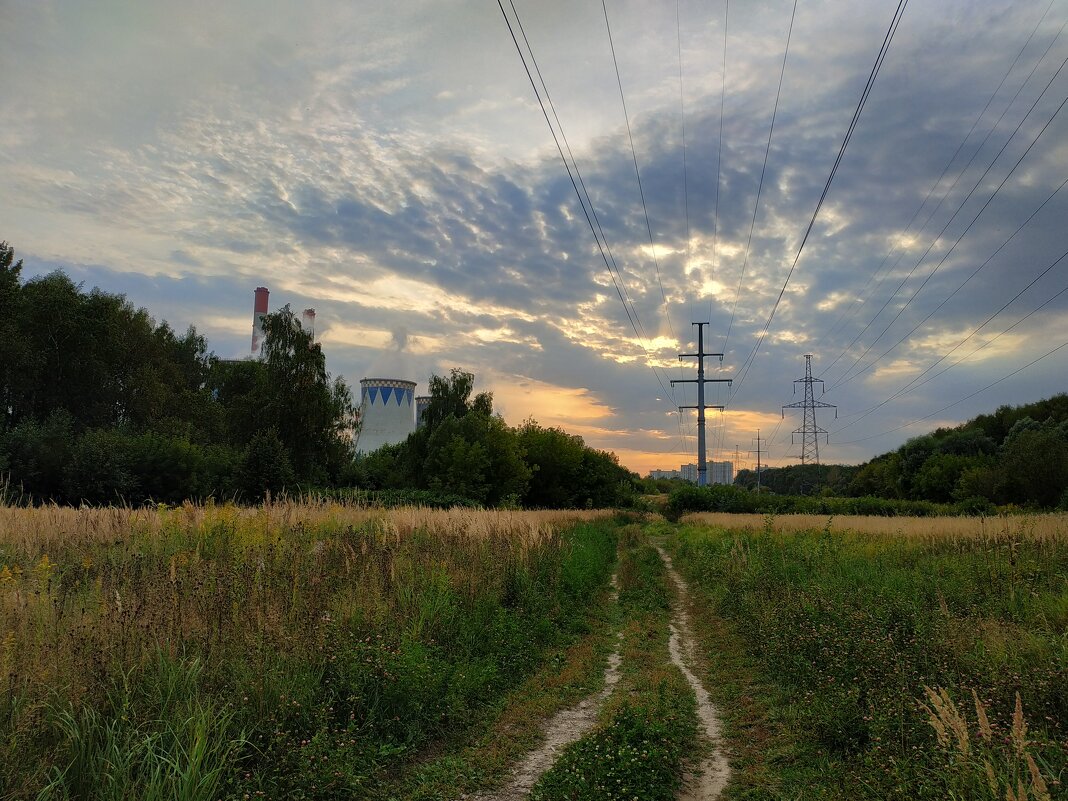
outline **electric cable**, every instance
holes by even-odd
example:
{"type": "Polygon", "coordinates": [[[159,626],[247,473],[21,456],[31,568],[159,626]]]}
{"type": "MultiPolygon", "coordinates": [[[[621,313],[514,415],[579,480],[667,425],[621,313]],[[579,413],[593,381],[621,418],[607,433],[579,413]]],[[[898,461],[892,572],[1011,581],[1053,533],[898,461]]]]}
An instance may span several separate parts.
{"type": "Polygon", "coordinates": [[[740,297],[742,284],[750,252],[764,179],[766,171],[784,77],[792,36],[792,32],[796,15],[797,0],[794,1],[783,58],[764,157],[753,208],[753,212],[742,264],[736,289],[734,302],[730,319],[721,350],[726,353],[728,344],[740,297]]]}
{"type": "Polygon", "coordinates": [[[740,369],[728,403],[736,397],[749,372],[758,352],[766,336],[802,253],[812,231],[819,213],[828,194],[872,89],[880,71],[909,0],[900,0],[893,17],[840,147],[839,151],[814,211],[808,224],[786,278],[760,335],[752,351],[740,369]]]}
{"type": "MultiPolygon", "coordinates": [[[[938,271],[984,212],[1053,122],[1068,102],[1068,95],[1046,122],[994,191],[937,264],[879,335],[861,354],[839,379],[829,388],[833,390],[851,380],[862,373],[850,374],[855,367],[900,317],[904,311],[938,271]]],[[[1010,137],[975,185],[972,191],[979,186],[1030,114],[1053,82],[1068,63],[1067,57],[1010,137]]],[[[929,246],[917,264],[921,263],[941,236],[941,232],[939,237],[929,246]]],[[[943,233],[962,208],[963,203],[943,229],[943,233]]]]}
{"type": "Polygon", "coordinates": [[[724,23],[723,54],[721,72],[721,91],[719,113],[719,134],[717,142],[717,174],[714,213],[713,238],[713,249],[710,282],[709,313],[709,321],[711,321],[714,297],[712,291],[715,281],[715,274],[718,256],[718,245],[720,226],[719,211],[722,175],[722,152],[725,90],[727,58],[727,38],[729,14],[729,0],[725,0],[724,9],[724,23]]]}
{"type": "Polygon", "coordinates": [[[1050,350],[1019,368],[962,398],[939,409],[925,416],[876,434],[854,440],[838,443],[839,445],[854,444],[871,440],[900,430],[930,419],[954,406],[958,405],[1015,376],[1034,365],[1068,346],[1068,340],[1050,350]]]}
{"type": "Polygon", "coordinates": [[[616,78],[625,120],[629,143],[649,240],[651,255],[655,269],[658,283],[664,303],[664,315],[673,338],[678,343],[678,338],[674,330],[670,315],[670,309],[662,281],[661,274],[651,227],[651,223],[637,160],[635,147],[627,108],[606,5],[606,0],[602,0],[602,6],[616,78]]]}
{"type": "MultiPolygon", "coordinates": [[[[1068,183],[1066,178],[1015,230],[986,260],[977,267],[930,312],[894,344],[869,363],[861,370],[833,385],[829,391],[858,377],[874,367],[877,363],[907,340],[923,325],[945,306],[954,296],[989,264],[1039,213],[1068,183]]],[[[1052,267],[1040,274],[1039,278],[1045,275],[1052,267]]]]}
{"type": "MultiPolygon", "coordinates": [[[[965,136],[943,168],[938,178],[931,186],[923,200],[914,212],[903,230],[906,235],[965,146],[1036,34],[1056,0],[1050,0],[1049,4],[1004,74],[965,136]]],[[[843,311],[832,326],[818,340],[815,350],[820,350],[822,345],[838,328],[843,321],[852,318],[871,296],[866,291],[898,247],[893,244],[877,268],[870,276],[850,308],[843,311]]],[[[952,185],[945,193],[920,230],[925,230],[927,225],[981,150],[1046,55],[1060,34],[1059,32],[1036,63],[1027,79],[1023,82],[995,125],[988,132],[952,185]]],[[[825,369],[829,370],[859,338],[859,334],[825,369]]],[[[889,270],[878,281],[871,294],[875,294],[889,274],[889,270]]],[[[901,259],[900,255],[895,266],[901,259]]]]}
{"type": "Polygon", "coordinates": [[[979,351],[987,347],[1002,336],[1015,328],[1068,291],[1068,286],[1045,300],[1040,305],[963,358],[954,363],[933,376],[922,381],[919,380],[978,333],[1068,257],[1068,251],[1065,251],[1013,297],[990,315],[955,346],[938,360],[914,378],[906,385],[878,404],[861,413],[851,422],[838,428],[835,433],[850,427],[883,406],[911,392],[948,371],[979,351]]]}
{"type": "MultiPolygon", "coordinates": [[[[620,286],[623,277],[617,278],[618,267],[613,271],[614,257],[611,263],[605,252],[608,244],[606,239],[602,247],[603,231],[598,236],[599,223],[595,226],[594,219],[590,216],[596,214],[587,191],[585,202],[579,188],[581,176],[577,182],[575,175],[579,173],[577,163],[572,155],[575,170],[574,175],[565,155],[559,139],[565,136],[561,125],[559,138],[550,120],[546,105],[546,100],[552,105],[547,93],[544,101],[539,91],[509,17],[504,7],[502,0],[498,0],[498,4],[529,80],[564,165],[583,212],[601,256],[612,280],[639,344],[643,347],[650,361],[649,366],[666,396],[673,397],[673,393],[668,390],[651,360],[652,356],[639,333],[639,327],[644,332],[637,315],[637,309],[629,307],[620,286]],[[587,201],[591,207],[588,211],[586,205],[587,201]]],[[[541,74],[536,64],[536,58],[524,34],[524,40],[527,44],[531,60],[540,79],[541,74]]],[[[518,25],[522,30],[522,25],[513,0],[508,0],[518,25]]],[[[554,110],[554,115],[559,125],[559,119],[554,110]]],[[[676,404],[672,411],[678,410],[676,404]]],[[[586,185],[582,181],[583,191],[586,185]]]]}

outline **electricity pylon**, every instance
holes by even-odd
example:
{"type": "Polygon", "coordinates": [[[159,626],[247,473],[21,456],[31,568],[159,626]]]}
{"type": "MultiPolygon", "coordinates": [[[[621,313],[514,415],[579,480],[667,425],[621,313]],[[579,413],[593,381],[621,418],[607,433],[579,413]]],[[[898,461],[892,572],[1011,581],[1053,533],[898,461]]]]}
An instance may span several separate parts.
{"type": "MultiPolygon", "coordinates": [[[[761,457],[766,451],[762,450],[761,445],[767,440],[760,436],[760,429],[757,429],[757,437],[755,438],[756,446],[755,452],[756,454],[756,488],[759,493],[761,486],[761,472],[762,468],[761,457]]],[[[750,450],[751,455],[754,451],[750,450]]]]}
{"type": "Polygon", "coordinates": [[[705,379],[704,374],[704,359],[709,356],[717,356],[722,363],[723,353],[705,353],[703,349],[703,329],[707,322],[695,322],[691,324],[698,327],[698,349],[696,354],[679,354],[680,361],[684,358],[697,358],[698,379],[679,379],[670,381],[671,386],[680,383],[696,383],[698,397],[696,406],[678,406],[680,412],[686,409],[696,409],[698,413],[698,486],[707,486],[707,468],[705,430],[705,409],[712,409],[724,410],[722,405],[705,405],[704,384],[713,383],[721,383],[732,384],[732,379],[705,379]]]}
{"type": "Polygon", "coordinates": [[[812,377],[811,364],[812,355],[805,355],[806,363],[806,372],[805,377],[794,381],[794,392],[798,383],[804,384],[804,400],[782,406],[782,415],[784,419],[786,408],[800,408],[804,410],[802,427],[791,432],[791,444],[795,444],[794,436],[800,434],[802,439],[801,461],[802,465],[813,463],[819,466],[819,456],[818,439],[821,434],[826,436],[828,432],[817,425],[816,418],[816,408],[834,408],[837,419],[837,407],[814,399],[813,384],[818,383],[823,384],[822,379],[816,379],[812,377]]]}

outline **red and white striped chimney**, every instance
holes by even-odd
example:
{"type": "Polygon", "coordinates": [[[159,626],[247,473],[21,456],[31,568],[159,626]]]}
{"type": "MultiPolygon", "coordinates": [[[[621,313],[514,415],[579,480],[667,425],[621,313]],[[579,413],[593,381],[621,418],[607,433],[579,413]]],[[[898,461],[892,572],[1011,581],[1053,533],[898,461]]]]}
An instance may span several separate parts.
{"type": "Polygon", "coordinates": [[[263,330],[263,318],[268,312],[269,289],[265,287],[256,287],[255,292],[254,313],[251,352],[254,356],[259,353],[264,335],[263,330]]]}

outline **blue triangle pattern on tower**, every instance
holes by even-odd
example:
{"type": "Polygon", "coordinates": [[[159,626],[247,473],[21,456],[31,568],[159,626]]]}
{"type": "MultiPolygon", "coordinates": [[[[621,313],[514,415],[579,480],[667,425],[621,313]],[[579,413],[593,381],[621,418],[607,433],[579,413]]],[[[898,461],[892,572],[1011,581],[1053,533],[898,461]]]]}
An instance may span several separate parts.
{"type": "Polygon", "coordinates": [[[369,387],[368,391],[370,398],[370,404],[374,406],[375,400],[376,402],[378,388],[376,387],[369,387]]]}
{"type": "Polygon", "coordinates": [[[391,393],[393,388],[389,387],[383,387],[380,389],[384,405],[388,405],[390,399],[391,393]]]}

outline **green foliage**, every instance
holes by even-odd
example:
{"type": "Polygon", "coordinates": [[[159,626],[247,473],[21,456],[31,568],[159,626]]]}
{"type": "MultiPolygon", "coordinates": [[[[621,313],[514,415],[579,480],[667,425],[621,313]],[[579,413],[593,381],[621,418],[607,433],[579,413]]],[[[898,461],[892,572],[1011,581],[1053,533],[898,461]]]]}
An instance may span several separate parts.
{"type": "Polygon", "coordinates": [[[916,516],[957,515],[965,512],[958,505],[940,504],[922,500],[912,501],[887,499],[874,497],[842,498],[830,496],[811,497],[805,496],[786,496],[751,492],[735,486],[713,485],[702,487],[687,483],[672,491],[665,509],[665,515],[674,521],[687,512],[716,512],[782,514],[916,516]]]}
{"type": "MultiPolygon", "coordinates": [[[[846,494],[848,488],[858,471],[857,467],[846,465],[791,465],[777,468],[765,467],[761,470],[760,481],[762,490],[785,495],[813,495],[822,490],[830,490],[833,495],[846,494]]],[[[752,490],[756,488],[757,480],[755,470],[739,470],[733,485],[752,490]]]]}
{"type": "Polygon", "coordinates": [[[274,428],[256,433],[243,454],[237,473],[237,487],[249,500],[258,501],[269,495],[277,497],[283,494],[287,489],[293,490],[296,484],[294,472],[289,462],[288,452],[274,428]]]}
{"type": "Polygon", "coordinates": [[[530,418],[517,429],[510,428],[492,409],[492,395],[483,392],[472,399],[474,375],[455,369],[448,378],[435,376],[430,380],[431,396],[424,424],[403,443],[383,447],[357,460],[354,475],[356,485],[376,490],[428,490],[438,495],[456,495],[478,505],[565,508],[631,506],[635,503],[634,477],[619,464],[616,455],[587,447],[581,438],[555,428],[544,428],[530,418]]]}
{"type": "Polygon", "coordinates": [[[354,409],[350,391],[341,379],[332,382],[325,368],[325,356],[319,343],[314,342],[310,332],[304,330],[295,314],[287,306],[263,318],[264,339],[262,353],[266,391],[263,406],[256,412],[261,430],[272,429],[287,452],[295,474],[305,480],[318,481],[336,476],[342,462],[352,458],[344,437],[354,424],[354,409]]]}
{"type": "Polygon", "coordinates": [[[267,486],[293,485],[297,479],[313,485],[336,484],[350,472],[353,411],[349,388],[326,373],[323,351],[298,324],[288,307],[266,317],[263,361],[223,362],[208,354],[205,340],[191,328],[182,336],[118,296],[95,289],[87,293],[60,271],[24,282],[12,248],[3,242],[0,246],[0,471],[9,485],[34,502],[114,504],[230,496],[239,484],[254,498],[267,486]],[[285,453],[274,452],[275,468],[242,456],[272,428],[285,453]],[[254,476],[255,469],[279,474],[254,476]]]}
{"type": "Polygon", "coordinates": [[[859,468],[848,487],[848,494],[947,502],[951,500],[968,501],[967,506],[974,507],[974,499],[984,499],[987,505],[1011,504],[1036,508],[1054,508],[1068,487],[1068,394],[1060,394],[1047,399],[1018,407],[1001,406],[993,415],[982,415],[953,429],[941,429],[908,441],[895,452],[877,457],[859,468]]]}
{"type": "MultiPolygon", "coordinates": [[[[242,799],[248,797],[315,799],[366,798],[412,757],[458,737],[491,714],[501,699],[583,631],[590,606],[603,596],[615,560],[616,536],[611,522],[586,524],[526,541],[503,530],[472,532],[385,531],[380,519],[352,527],[329,520],[310,525],[265,508],[262,515],[237,516],[232,508],[208,507],[201,523],[182,510],[158,512],[158,528],[117,541],[87,539],[58,546],[43,567],[34,556],[0,581],[7,592],[18,581],[51,622],[44,631],[35,611],[12,622],[16,633],[0,639],[6,691],[0,699],[0,796],[13,799],[242,799]],[[258,531],[247,527],[249,518],[264,524],[258,531]]],[[[9,569],[13,553],[5,546],[0,555],[9,569]]]]}
{"type": "Polygon", "coordinates": [[[583,459],[586,448],[581,437],[568,434],[560,428],[544,428],[532,419],[527,419],[518,430],[519,443],[525,453],[525,459],[531,470],[531,476],[524,500],[526,506],[534,508],[568,508],[582,505],[581,490],[583,459]]]}
{"type": "Polygon", "coordinates": [[[989,710],[992,723],[1003,738],[1011,726],[1018,691],[1027,714],[1035,756],[1054,777],[1068,769],[1068,756],[1062,747],[1068,715],[1062,614],[1052,613],[1066,603],[1063,576],[1068,560],[1064,538],[1021,540],[1011,535],[948,539],[809,532],[794,534],[745,533],[696,529],[682,532],[676,561],[717,617],[727,622],[758,666],[762,680],[772,686],[779,719],[799,745],[788,765],[783,764],[782,797],[882,799],[896,797],[940,799],[982,797],[954,788],[954,774],[919,701],[926,700],[924,686],[946,688],[958,701],[971,700],[973,689],[989,710]]]}
{"type": "Polygon", "coordinates": [[[674,694],[664,683],[653,698],[624,703],[616,710],[609,723],[566,749],[553,766],[539,781],[531,794],[532,801],[565,801],[579,798],[590,801],[629,801],[635,798],[652,801],[672,801],[681,783],[680,763],[695,735],[691,700],[684,694],[674,694]]]}
{"type": "Polygon", "coordinates": [[[48,783],[37,796],[38,801],[65,799],[104,801],[136,798],[148,801],[215,801],[238,752],[245,744],[241,733],[232,734],[233,711],[202,706],[197,694],[199,661],[180,662],[160,654],[142,673],[122,677],[108,691],[105,712],[89,706],[62,708],[52,716],[53,736],[62,746],[48,783]]]}

